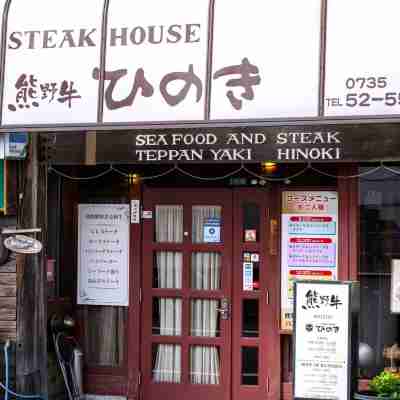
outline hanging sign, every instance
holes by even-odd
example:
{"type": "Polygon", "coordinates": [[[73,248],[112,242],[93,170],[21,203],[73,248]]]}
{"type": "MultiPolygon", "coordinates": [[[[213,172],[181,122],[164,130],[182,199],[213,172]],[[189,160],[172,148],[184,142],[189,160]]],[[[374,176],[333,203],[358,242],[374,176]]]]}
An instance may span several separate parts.
{"type": "MultiPolygon", "coordinates": [[[[350,400],[350,386],[351,348],[350,344],[351,330],[351,284],[338,282],[298,281],[295,285],[295,313],[294,336],[294,399],[311,399],[330,400],[335,399],[350,400]]],[[[353,344],[358,346],[358,342],[353,344]]]]}
{"type": "Polygon", "coordinates": [[[77,304],[128,306],[129,302],[129,245],[130,209],[128,204],[79,204],[78,209],[78,282],[77,304]]]}
{"type": "Polygon", "coordinates": [[[281,263],[281,330],[292,330],[293,304],[293,283],[297,280],[332,280],[337,279],[338,232],[338,196],[336,192],[304,191],[295,191],[291,192],[283,192],[282,197],[281,263]]]}
{"type": "Polygon", "coordinates": [[[39,253],[42,249],[42,243],[39,241],[31,237],[23,235],[17,235],[13,236],[10,236],[4,240],[4,246],[11,251],[16,253],[25,254],[35,254],[39,253]]]}

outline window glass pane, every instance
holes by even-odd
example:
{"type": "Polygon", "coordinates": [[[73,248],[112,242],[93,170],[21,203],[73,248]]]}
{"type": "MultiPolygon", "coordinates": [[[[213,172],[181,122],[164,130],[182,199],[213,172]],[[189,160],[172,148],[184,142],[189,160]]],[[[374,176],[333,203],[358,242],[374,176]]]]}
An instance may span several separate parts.
{"type": "Polygon", "coordinates": [[[241,352],[242,357],[241,360],[241,385],[258,385],[258,347],[242,347],[241,352]]]}
{"type": "Polygon", "coordinates": [[[215,385],[220,383],[220,363],[219,348],[215,346],[199,346],[195,345],[190,347],[190,382],[193,384],[211,384],[215,385]]]}
{"type": "Polygon", "coordinates": [[[220,276],[221,262],[221,257],[219,253],[207,252],[197,252],[192,254],[191,277],[191,288],[201,290],[217,290],[221,288],[221,280],[220,276]]]}
{"type": "Polygon", "coordinates": [[[218,300],[208,299],[192,299],[191,302],[190,324],[191,328],[191,336],[197,336],[216,337],[220,335],[219,328],[220,314],[218,310],[220,305],[218,300]]]}
{"type": "Polygon", "coordinates": [[[159,383],[163,382],[170,383],[181,383],[181,346],[172,344],[153,344],[152,351],[152,376],[153,382],[157,382],[159,383]]]}
{"type": "Polygon", "coordinates": [[[222,242],[221,231],[221,216],[222,208],[219,206],[194,206],[192,209],[192,239],[193,243],[218,243],[222,242]]]}
{"type": "MultiPolygon", "coordinates": [[[[360,252],[359,277],[361,288],[361,304],[359,337],[365,351],[369,347],[373,352],[373,362],[360,369],[362,377],[368,378],[391,366],[388,349],[396,343],[399,343],[400,335],[400,316],[390,312],[390,291],[392,282],[391,269],[392,259],[400,259],[400,176],[381,169],[374,173],[361,178],[359,182],[360,252]],[[386,348],[386,358],[383,356],[386,348]]],[[[391,167],[400,172],[400,165],[391,167]]],[[[372,169],[370,167],[360,169],[360,172],[372,169]]],[[[398,362],[395,361],[395,367],[398,368],[398,362]]]]}
{"type": "Polygon", "coordinates": [[[157,205],[155,209],[155,238],[156,242],[169,243],[182,243],[183,239],[183,205],[157,205]]]}
{"type": "Polygon", "coordinates": [[[154,335],[175,336],[181,335],[182,315],[182,300],[179,298],[153,298],[153,319],[152,332],[154,335]]]}
{"type": "Polygon", "coordinates": [[[243,299],[242,320],[242,337],[259,337],[259,303],[258,299],[243,299]]]}
{"type": "Polygon", "coordinates": [[[243,242],[255,242],[259,240],[260,220],[260,209],[258,205],[253,203],[245,203],[243,206],[243,242]]]}
{"type": "Polygon", "coordinates": [[[154,258],[153,277],[153,288],[161,288],[182,289],[182,253],[178,252],[170,252],[162,251],[156,253],[154,258]]]}
{"type": "Polygon", "coordinates": [[[84,313],[85,335],[85,359],[87,364],[95,366],[105,366],[116,367],[121,365],[123,361],[124,344],[125,336],[125,308],[108,306],[85,306],[84,313]]]}

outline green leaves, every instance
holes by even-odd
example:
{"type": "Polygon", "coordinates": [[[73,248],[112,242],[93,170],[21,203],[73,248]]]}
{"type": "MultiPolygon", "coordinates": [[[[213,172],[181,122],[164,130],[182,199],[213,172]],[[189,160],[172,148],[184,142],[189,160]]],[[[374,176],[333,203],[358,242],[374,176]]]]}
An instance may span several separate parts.
{"type": "Polygon", "coordinates": [[[383,371],[378,375],[373,378],[369,385],[370,390],[376,393],[380,397],[389,397],[395,399],[400,399],[400,376],[391,372],[383,371]]]}

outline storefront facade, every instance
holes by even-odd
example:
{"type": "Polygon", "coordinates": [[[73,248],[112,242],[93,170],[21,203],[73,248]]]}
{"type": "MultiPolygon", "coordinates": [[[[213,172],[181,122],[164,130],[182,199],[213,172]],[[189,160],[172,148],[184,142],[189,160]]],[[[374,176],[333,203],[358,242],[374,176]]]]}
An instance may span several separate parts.
{"type": "MultiPolygon", "coordinates": [[[[215,398],[239,400],[251,398],[292,398],[292,335],[293,283],[295,279],[340,280],[362,280],[362,298],[368,303],[375,275],[387,280],[391,258],[380,262],[381,247],[370,255],[362,221],[376,218],[376,235],[396,211],[385,212],[386,191],[363,179],[384,173],[396,175],[395,163],[400,155],[398,126],[400,111],[398,60],[388,37],[396,37],[396,19],[400,6],[393,0],[377,5],[355,0],[344,2],[330,0],[282,1],[253,6],[221,0],[188,2],[152,0],[140,5],[97,0],[60,2],[41,0],[41,10],[24,0],[0,1],[3,12],[0,87],[0,131],[29,131],[36,145],[43,227],[47,272],[48,312],[68,312],[78,317],[77,335],[85,354],[84,393],[146,399],[215,398]],[[366,36],[361,39],[353,35],[355,20],[366,36]],[[385,21],[385,30],[366,29],[378,21],[385,21]]],[[[364,310],[361,314],[361,339],[371,343],[373,329],[364,310]]],[[[386,340],[381,332],[374,345],[378,354],[398,333],[386,340]]],[[[383,367],[383,358],[376,356],[376,370],[383,367]]]]}

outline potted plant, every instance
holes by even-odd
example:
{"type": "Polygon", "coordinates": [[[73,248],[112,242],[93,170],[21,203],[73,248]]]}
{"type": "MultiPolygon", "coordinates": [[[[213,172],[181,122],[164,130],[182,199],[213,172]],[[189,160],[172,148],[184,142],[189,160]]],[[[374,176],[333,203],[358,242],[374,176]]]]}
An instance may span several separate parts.
{"type": "Polygon", "coordinates": [[[374,377],[369,384],[369,391],[356,393],[355,392],[354,399],[359,400],[372,400],[381,399],[388,400],[395,399],[400,400],[400,374],[388,371],[384,371],[374,377]]]}

